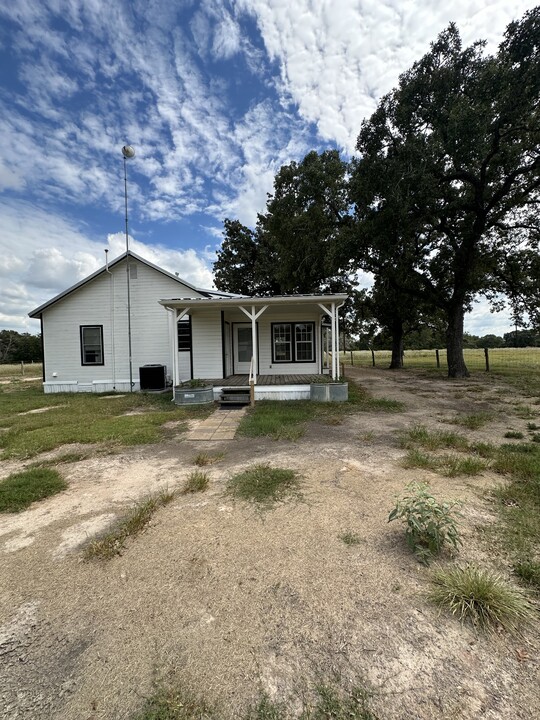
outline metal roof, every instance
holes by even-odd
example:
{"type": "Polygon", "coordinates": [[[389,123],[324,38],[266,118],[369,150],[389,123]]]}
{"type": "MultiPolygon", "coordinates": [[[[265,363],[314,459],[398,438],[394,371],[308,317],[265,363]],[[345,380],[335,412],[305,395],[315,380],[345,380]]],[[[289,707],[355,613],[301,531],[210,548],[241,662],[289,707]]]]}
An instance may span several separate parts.
{"type": "Polygon", "coordinates": [[[343,303],[349,296],[345,293],[340,293],[336,294],[308,294],[284,295],[267,297],[255,296],[256,297],[243,296],[218,299],[214,298],[180,298],[162,299],[158,302],[165,307],[169,308],[222,307],[230,306],[237,307],[243,305],[260,307],[265,305],[306,304],[330,303],[334,302],[343,303]]]}

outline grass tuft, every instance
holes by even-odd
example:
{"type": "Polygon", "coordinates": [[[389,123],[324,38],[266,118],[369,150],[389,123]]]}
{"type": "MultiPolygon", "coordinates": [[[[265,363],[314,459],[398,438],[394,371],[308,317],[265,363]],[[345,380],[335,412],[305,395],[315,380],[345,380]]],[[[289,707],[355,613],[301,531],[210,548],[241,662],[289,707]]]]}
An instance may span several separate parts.
{"type": "Polygon", "coordinates": [[[473,414],[463,415],[459,415],[454,418],[444,421],[452,424],[456,424],[471,430],[475,430],[482,427],[493,419],[493,414],[489,412],[479,412],[473,414]]]}
{"type": "Polygon", "coordinates": [[[514,574],[519,577],[523,583],[532,587],[539,591],[540,591],[540,562],[536,562],[528,559],[526,560],[520,560],[513,564],[513,568],[514,574]]]}
{"type": "Polygon", "coordinates": [[[169,504],[176,496],[176,491],[162,490],[141,500],[113,525],[113,527],[98,537],[90,541],[83,549],[83,557],[87,560],[97,559],[102,560],[108,560],[122,553],[127,539],[135,536],[143,531],[158,508],[169,504]]]}
{"type": "Polygon", "coordinates": [[[202,467],[214,464],[220,461],[224,456],[224,452],[215,453],[211,453],[201,452],[196,455],[193,459],[193,464],[202,467]]]}
{"type": "Polygon", "coordinates": [[[522,432],[516,431],[507,431],[504,435],[505,438],[510,439],[522,439],[524,438],[524,434],[522,432]]]}
{"type": "Polygon", "coordinates": [[[217,720],[213,710],[204,699],[200,698],[185,690],[166,688],[159,688],[154,695],[148,698],[141,712],[136,716],[135,720],[217,720]]]}
{"type": "Polygon", "coordinates": [[[478,567],[469,565],[464,567],[455,566],[449,569],[440,569],[434,572],[432,579],[433,586],[428,595],[431,601],[443,609],[447,609],[462,622],[469,622],[478,630],[493,631],[501,627],[514,633],[533,620],[535,613],[534,608],[527,596],[520,590],[509,585],[500,575],[478,567]]]}
{"type": "Polygon", "coordinates": [[[58,493],[66,489],[67,484],[55,469],[35,467],[16,473],[12,474],[0,482],[0,512],[16,513],[22,511],[30,506],[33,502],[58,493]]]}
{"type": "Polygon", "coordinates": [[[209,485],[210,477],[206,471],[196,470],[189,474],[182,489],[182,494],[196,493],[205,491],[209,485]]]}
{"type": "Polygon", "coordinates": [[[417,445],[430,450],[446,449],[451,448],[462,450],[466,450],[469,444],[466,438],[456,433],[448,431],[436,431],[430,432],[424,425],[416,425],[402,435],[401,441],[402,447],[409,449],[417,445]]]}
{"type": "Polygon", "coordinates": [[[362,541],[361,537],[356,533],[348,531],[339,535],[338,538],[343,541],[346,545],[351,546],[360,544],[362,541]]]}
{"type": "Polygon", "coordinates": [[[290,469],[274,468],[267,464],[257,464],[240,473],[236,474],[228,481],[227,491],[235,497],[264,505],[271,505],[289,496],[299,496],[300,475],[295,471],[290,469]]]}

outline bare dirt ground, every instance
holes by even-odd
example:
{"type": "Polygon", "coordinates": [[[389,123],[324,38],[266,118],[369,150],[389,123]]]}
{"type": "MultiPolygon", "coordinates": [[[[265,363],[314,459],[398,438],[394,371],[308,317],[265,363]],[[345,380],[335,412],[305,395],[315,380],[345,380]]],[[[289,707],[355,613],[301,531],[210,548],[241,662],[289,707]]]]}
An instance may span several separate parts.
{"type": "MultiPolygon", "coordinates": [[[[512,414],[516,403],[532,404],[502,384],[434,379],[404,372],[351,371],[374,396],[398,399],[407,405],[403,414],[360,413],[345,417],[341,425],[310,424],[305,437],[297,443],[242,438],[220,443],[174,441],[60,466],[70,489],[19,514],[0,518],[0,715],[1,719],[109,720],[133,717],[157,677],[175,678],[228,709],[223,717],[240,717],[241,709],[262,690],[293,705],[303,690],[318,680],[339,677],[341,684],[362,680],[373,692],[373,708],[381,719],[540,719],[540,636],[535,628],[522,637],[480,636],[433,609],[423,597],[430,576],[405,547],[402,527],[386,524],[389,511],[409,480],[429,479],[435,495],[465,500],[461,561],[474,561],[507,572],[478,530],[497,520],[486,492],[501,480],[488,472],[474,478],[448,478],[400,467],[399,431],[417,424],[450,429],[439,422],[460,413],[492,411],[495,419],[478,431],[463,430],[468,437],[501,443],[506,429],[524,430],[526,422],[512,414]],[[204,494],[180,497],[157,513],[148,530],[129,543],[123,555],[105,563],[81,561],[80,545],[144,493],[180,484],[193,469],[193,457],[201,451],[226,453],[220,462],[210,467],[211,489],[204,494]],[[303,474],[302,498],[263,512],[224,494],[227,477],[256,461],[299,470],[303,474]],[[348,547],[338,536],[345,532],[357,532],[362,542],[348,547]]],[[[14,463],[0,463],[0,477],[14,470],[14,463]]]]}

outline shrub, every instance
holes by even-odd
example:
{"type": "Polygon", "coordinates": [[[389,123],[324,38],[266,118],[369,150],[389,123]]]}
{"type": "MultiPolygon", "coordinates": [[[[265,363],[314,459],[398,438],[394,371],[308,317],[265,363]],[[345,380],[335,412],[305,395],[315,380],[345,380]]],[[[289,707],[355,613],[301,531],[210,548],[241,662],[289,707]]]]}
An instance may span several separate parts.
{"type": "Polygon", "coordinates": [[[428,486],[424,483],[418,483],[412,482],[406,488],[409,492],[404,498],[397,501],[396,506],[390,513],[388,522],[398,519],[403,519],[407,526],[406,531],[407,543],[416,556],[419,562],[428,565],[432,557],[439,554],[445,544],[451,544],[455,550],[461,542],[457,524],[458,513],[455,509],[462,504],[458,501],[448,501],[438,502],[428,491],[428,486]]]}
{"type": "Polygon", "coordinates": [[[429,594],[429,598],[440,607],[448,609],[463,622],[468,621],[478,628],[484,630],[494,630],[501,626],[510,631],[516,631],[524,624],[532,620],[535,613],[533,606],[525,594],[507,583],[500,575],[487,570],[468,565],[464,567],[457,566],[450,569],[441,569],[435,572],[432,579],[433,587],[429,594]]]}

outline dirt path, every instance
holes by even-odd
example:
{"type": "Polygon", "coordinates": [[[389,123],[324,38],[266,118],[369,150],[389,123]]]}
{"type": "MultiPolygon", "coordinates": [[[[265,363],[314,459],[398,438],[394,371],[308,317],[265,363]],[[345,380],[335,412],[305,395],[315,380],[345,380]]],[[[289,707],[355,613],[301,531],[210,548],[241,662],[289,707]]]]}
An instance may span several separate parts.
{"type": "Polygon", "coordinates": [[[151,490],[180,483],[193,468],[192,460],[202,444],[178,441],[62,466],[70,489],[20,514],[0,518],[0,715],[1,719],[109,720],[132,717],[157,675],[175,677],[228,708],[232,717],[262,689],[277,699],[295,696],[316,679],[340,675],[342,683],[363,678],[374,692],[373,705],[382,720],[442,718],[529,720],[540,717],[539,636],[535,631],[523,639],[477,637],[472,631],[437,613],[423,599],[429,573],[405,550],[401,528],[386,523],[389,510],[407,482],[429,476],[435,494],[466,499],[463,560],[494,562],[476,527],[496,521],[483,491],[499,480],[488,472],[476,478],[450,479],[400,468],[399,431],[420,422],[434,428],[457,413],[494,412],[494,419],[482,429],[463,434],[500,443],[507,428],[522,429],[526,422],[508,413],[520,400],[511,389],[496,385],[438,380],[376,370],[355,372],[373,395],[404,401],[407,411],[398,414],[364,413],[346,417],[341,425],[310,424],[306,437],[297,443],[245,439],[209,444],[207,449],[225,452],[224,460],[210,467],[211,487],[206,493],[177,500],[157,514],[148,530],[130,544],[123,555],[104,565],[82,562],[77,548],[82,540],[107,524],[128,503],[151,490]],[[303,499],[262,513],[223,494],[228,476],[256,461],[293,468],[303,473],[303,499]],[[349,547],[338,537],[345,532],[358,533],[361,543],[349,547]]]}

